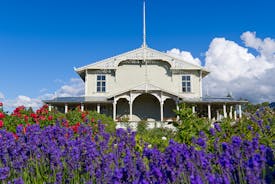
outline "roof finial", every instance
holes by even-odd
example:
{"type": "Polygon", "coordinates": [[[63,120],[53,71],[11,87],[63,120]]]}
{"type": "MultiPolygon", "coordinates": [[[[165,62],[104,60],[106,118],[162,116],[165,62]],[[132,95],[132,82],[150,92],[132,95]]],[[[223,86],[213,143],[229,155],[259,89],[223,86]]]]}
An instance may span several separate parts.
{"type": "Polygon", "coordinates": [[[145,4],[145,0],[143,2],[143,42],[142,46],[145,47],[147,46],[146,41],[146,11],[145,4]]]}

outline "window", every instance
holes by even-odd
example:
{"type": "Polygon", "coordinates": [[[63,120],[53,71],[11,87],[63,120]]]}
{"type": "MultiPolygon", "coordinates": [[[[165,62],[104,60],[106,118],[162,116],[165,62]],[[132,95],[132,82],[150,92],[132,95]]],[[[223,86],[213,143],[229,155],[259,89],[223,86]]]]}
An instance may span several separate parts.
{"type": "Polygon", "coordinates": [[[101,74],[97,75],[97,92],[106,92],[106,77],[107,76],[101,74]]]}
{"type": "Polygon", "coordinates": [[[189,79],[191,79],[190,75],[183,75],[182,78],[182,92],[191,92],[191,80],[189,79]]]}

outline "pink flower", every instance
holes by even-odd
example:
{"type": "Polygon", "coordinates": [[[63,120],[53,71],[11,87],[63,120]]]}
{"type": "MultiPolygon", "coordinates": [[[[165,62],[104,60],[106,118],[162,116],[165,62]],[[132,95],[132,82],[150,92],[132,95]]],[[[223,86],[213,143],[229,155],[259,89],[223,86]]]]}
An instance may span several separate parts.
{"type": "Polygon", "coordinates": [[[2,104],[4,103],[0,102],[0,107],[4,105],[2,104]]]}

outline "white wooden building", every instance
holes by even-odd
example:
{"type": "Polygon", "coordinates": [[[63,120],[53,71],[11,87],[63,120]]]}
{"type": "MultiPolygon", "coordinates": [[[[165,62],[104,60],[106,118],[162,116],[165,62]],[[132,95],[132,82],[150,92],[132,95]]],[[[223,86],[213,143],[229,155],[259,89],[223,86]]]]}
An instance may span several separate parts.
{"type": "Polygon", "coordinates": [[[144,8],[144,32],[143,43],[141,47],[122,54],[118,55],[77,68],[75,70],[85,83],[85,96],[81,97],[69,97],[57,98],[43,101],[51,107],[56,107],[66,112],[70,109],[80,105],[82,110],[94,110],[112,116],[114,120],[120,120],[127,117],[130,121],[137,121],[141,120],[164,121],[176,118],[174,110],[178,108],[179,103],[184,102],[193,106],[193,111],[205,114],[211,120],[214,116],[219,119],[220,113],[225,117],[230,116],[232,119],[236,110],[236,105],[238,105],[238,111],[241,117],[241,105],[246,101],[237,101],[230,98],[203,98],[202,90],[203,78],[210,73],[203,67],[192,64],[188,62],[148,47],[146,43],[145,16],[145,5],[144,8]]]}

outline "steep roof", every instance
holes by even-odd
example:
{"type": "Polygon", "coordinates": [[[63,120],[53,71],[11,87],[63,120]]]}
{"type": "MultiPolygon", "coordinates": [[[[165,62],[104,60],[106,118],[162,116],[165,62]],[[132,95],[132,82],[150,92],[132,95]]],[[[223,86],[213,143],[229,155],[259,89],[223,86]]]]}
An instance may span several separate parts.
{"type": "Polygon", "coordinates": [[[103,60],[97,62],[81,67],[75,69],[76,73],[77,72],[83,79],[85,75],[85,71],[91,69],[111,69],[116,70],[121,62],[123,61],[132,60],[158,60],[169,63],[169,66],[170,64],[172,70],[182,70],[180,69],[189,70],[201,70],[203,74],[203,77],[207,75],[210,72],[206,70],[206,69],[202,67],[188,62],[175,57],[171,56],[166,53],[162,52],[156,50],[145,46],[146,47],[141,47],[130,51],[125,53],[120,54],[103,60]]]}

